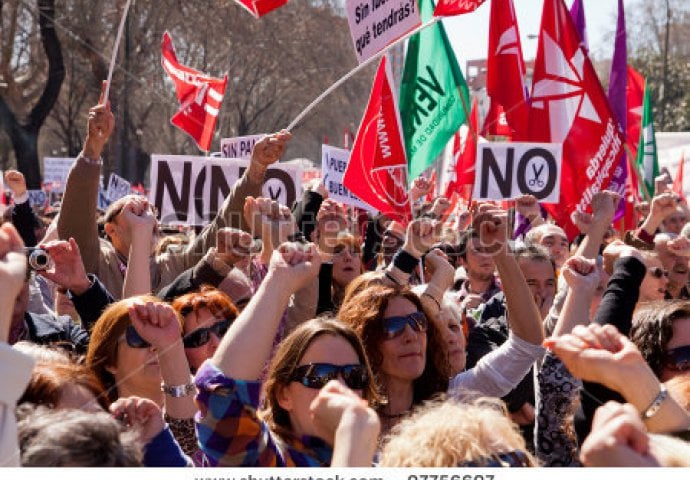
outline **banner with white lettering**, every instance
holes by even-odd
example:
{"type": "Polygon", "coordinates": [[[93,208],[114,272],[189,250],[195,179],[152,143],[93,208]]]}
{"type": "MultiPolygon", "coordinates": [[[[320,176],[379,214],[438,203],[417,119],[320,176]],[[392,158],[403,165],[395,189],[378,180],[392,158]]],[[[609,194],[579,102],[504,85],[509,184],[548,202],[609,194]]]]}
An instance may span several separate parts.
{"type": "MultiPolygon", "coordinates": [[[[167,225],[189,225],[202,226],[211,222],[229,194],[232,187],[249,165],[249,160],[231,158],[223,159],[205,157],[166,155],[152,155],[151,177],[151,187],[148,200],[158,209],[161,223],[167,225]]],[[[290,207],[296,200],[301,187],[301,167],[297,165],[275,164],[267,170],[262,194],[290,207]]]]}
{"type": "Polygon", "coordinates": [[[362,63],[380,51],[388,45],[408,32],[421,25],[421,19],[416,0],[346,0],[346,7],[351,34],[358,62],[362,63]]]}
{"type": "Polygon", "coordinates": [[[44,157],[43,183],[52,185],[51,191],[56,192],[63,192],[69,171],[76,160],[76,158],[44,157]]]}
{"type": "Polygon", "coordinates": [[[324,144],[322,147],[322,181],[328,193],[329,198],[341,203],[351,205],[371,211],[375,211],[371,206],[361,200],[344,186],[342,182],[343,176],[348,164],[350,156],[349,150],[338,148],[324,144]]]}
{"type": "Polygon", "coordinates": [[[558,143],[534,143],[488,142],[478,144],[475,180],[473,195],[473,199],[495,200],[512,199],[524,194],[534,195],[541,203],[558,203],[560,195],[562,144],[558,143]]]}
{"type": "Polygon", "coordinates": [[[221,139],[221,157],[226,158],[231,158],[250,159],[253,148],[257,141],[266,135],[262,134],[251,135],[221,139]]]}
{"type": "Polygon", "coordinates": [[[112,173],[110,177],[109,182],[108,188],[106,192],[107,197],[110,202],[114,202],[119,199],[131,193],[131,186],[130,182],[116,174],[112,173]]]}

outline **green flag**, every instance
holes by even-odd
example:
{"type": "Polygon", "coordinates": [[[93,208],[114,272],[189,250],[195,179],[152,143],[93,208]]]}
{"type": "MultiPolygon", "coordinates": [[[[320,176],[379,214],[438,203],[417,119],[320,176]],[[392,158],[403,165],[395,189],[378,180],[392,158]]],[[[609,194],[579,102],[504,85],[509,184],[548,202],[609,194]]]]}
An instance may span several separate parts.
{"type": "MultiPolygon", "coordinates": [[[[446,34],[443,25],[439,22],[414,35],[409,41],[403,73],[399,103],[409,167],[410,181],[418,176],[434,162],[449,140],[469,116],[469,99],[468,88],[446,34]]],[[[427,22],[433,18],[434,5],[432,0],[418,0],[422,21],[427,22]]]]}
{"type": "MultiPolygon", "coordinates": [[[[648,84],[645,82],[644,98],[643,103],[643,113],[641,123],[639,143],[636,162],[638,171],[641,175],[647,190],[650,195],[654,195],[655,179],[659,174],[659,170],[655,137],[653,122],[653,115],[648,84]]],[[[645,193],[641,185],[640,189],[642,196],[646,197],[645,193]]]]}

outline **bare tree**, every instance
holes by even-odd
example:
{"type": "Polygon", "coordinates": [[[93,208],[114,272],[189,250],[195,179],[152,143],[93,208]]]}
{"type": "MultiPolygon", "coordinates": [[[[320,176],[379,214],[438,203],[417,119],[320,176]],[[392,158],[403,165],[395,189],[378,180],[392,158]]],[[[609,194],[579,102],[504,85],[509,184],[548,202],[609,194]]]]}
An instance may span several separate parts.
{"type": "Polygon", "coordinates": [[[3,39],[0,57],[0,125],[11,141],[19,170],[23,172],[30,188],[38,188],[41,181],[38,148],[38,139],[41,128],[58,98],[65,75],[61,45],[55,29],[55,0],[37,0],[37,11],[30,11],[25,3],[16,1],[0,2],[0,12],[3,30],[3,39]]]}

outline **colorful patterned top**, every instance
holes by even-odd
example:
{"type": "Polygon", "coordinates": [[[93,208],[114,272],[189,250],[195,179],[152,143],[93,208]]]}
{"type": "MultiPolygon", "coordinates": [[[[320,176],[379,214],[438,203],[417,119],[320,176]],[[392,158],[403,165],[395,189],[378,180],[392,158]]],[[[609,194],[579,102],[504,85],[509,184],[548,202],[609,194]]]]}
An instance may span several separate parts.
{"type": "Polygon", "coordinates": [[[198,441],[209,466],[276,467],[323,467],[331,465],[332,447],[316,437],[284,438],[271,431],[268,425],[258,417],[257,412],[260,399],[261,382],[235,380],[227,377],[208,360],[198,370],[195,380],[198,391],[196,399],[199,410],[196,417],[198,441]]]}

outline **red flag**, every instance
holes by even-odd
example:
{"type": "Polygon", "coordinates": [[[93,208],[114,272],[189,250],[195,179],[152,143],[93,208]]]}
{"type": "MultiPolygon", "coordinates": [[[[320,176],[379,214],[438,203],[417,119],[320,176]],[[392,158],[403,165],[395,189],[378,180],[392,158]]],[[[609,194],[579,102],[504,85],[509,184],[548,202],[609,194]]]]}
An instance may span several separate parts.
{"type": "Polygon", "coordinates": [[[580,44],[579,36],[563,0],[545,0],[537,56],[534,70],[529,123],[529,141],[563,143],[562,178],[560,189],[560,204],[544,205],[571,239],[579,232],[571,220],[571,215],[576,209],[587,210],[593,194],[607,188],[623,150],[624,139],[612,114],[606,96],[590,61],[580,44]]]}
{"type": "Polygon", "coordinates": [[[450,197],[451,192],[455,190],[466,203],[470,202],[475,179],[475,167],[477,151],[478,109],[478,105],[476,97],[472,100],[472,108],[469,121],[469,126],[464,144],[461,151],[461,138],[459,133],[455,134],[454,150],[456,178],[455,181],[449,184],[446,196],[450,197]]]}
{"type": "Polygon", "coordinates": [[[450,16],[463,14],[471,12],[477,9],[486,0],[439,0],[434,12],[434,16],[450,16]]]}
{"type": "Polygon", "coordinates": [[[508,141],[512,140],[513,133],[507,121],[506,115],[501,105],[492,100],[490,103],[490,107],[482,127],[481,134],[484,137],[504,137],[508,141]]]}
{"type": "Polygon", "coordinates": [[[637,157],[637,149],[640,137],[641,121],[643,110],[645,78],[631,66],[627,66],[627,86],[626,91],[627,111],[627,144],[630,149],[630,155],[634,161],[637,157]]]}
{"type": "Polygon", "coordinates": [[[683,184],[684,158],[684,151],[681,155],[680,163],[672,187],[672,191],[678,195],[682,198],[685,199],[683,191],[683,184]]]}
{"type": "Polygon", "coordinates": [[[256,18],[258,18],[268,13],[273,10],[278,8],[286,4],[288,0],[236,0],[237,2],[256,18]]]}
{"type": "Polygon", "coordinates": [[[507,122],[514,133],[512,137],[518,140],[525,138],[527,133],[529,115],[525,82],[526,71],[522,53],[519,30],[512,0],[492,0],[491,7],[488,54],[487,77],[487,94],[491,97],[492,109],[494,102],[500,104],[505,112],[507,122]]]}
{"type": "Polygon", "coordinates": [[[393,219],[406,223],[411,219],[411,208],[407,183],[407,162],[398,112],[396,92],[392,87],[392,77],[385,55],[381,61],[375,78],[367,107],[355,139],[350,159],[343,177],[343,184],[360,199],[393,219]]]}
{"type": "Polygon", "coordinates": [[[164,32],[162,46],[162,64],[164,68],[174,82],[178,99],[180,103],[180,110],[171,118],[171,123],[189,134],[195,141],[200,149],[207,152],[210,150],[214,130],[227,83],[227,74],[222,80],[207,76],[198,71],[182,65],[177,60],[172,40],[168,32],[164,32]]]}

